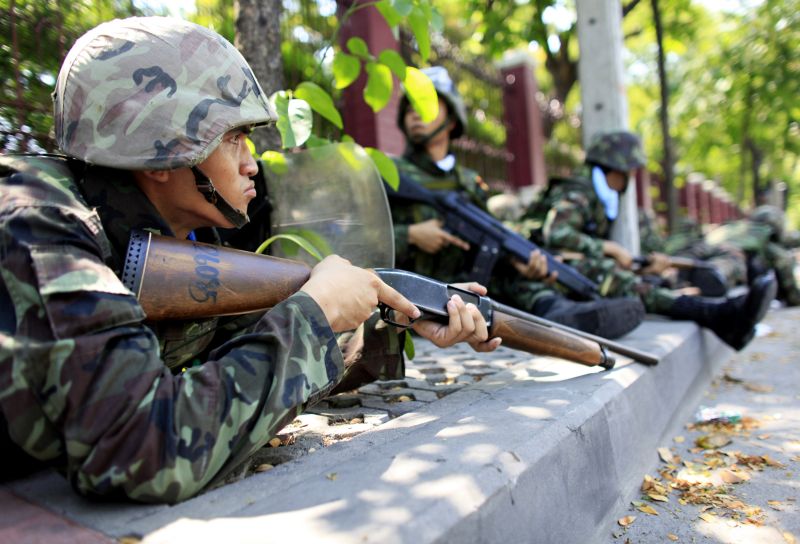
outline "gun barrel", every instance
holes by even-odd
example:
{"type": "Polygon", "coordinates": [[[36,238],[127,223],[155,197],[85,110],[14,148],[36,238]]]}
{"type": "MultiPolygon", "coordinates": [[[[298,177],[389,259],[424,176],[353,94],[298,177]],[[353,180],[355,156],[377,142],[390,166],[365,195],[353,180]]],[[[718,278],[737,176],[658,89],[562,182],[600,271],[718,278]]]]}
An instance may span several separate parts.
{"type": "Polygon", "coordinates": [[[553,328],[596,343],[616,353],[629,357],[634,360],[650,366],[657,365],[660,359],[656,356],[649,353],[626,346],[620,343],[554,322],[545,319],[534,315],[523,312],[512,307],[493,301],[492,308],[495,312],[499,312],[514,316],[518,316],[535,323],[543,326],[553,328]]]}

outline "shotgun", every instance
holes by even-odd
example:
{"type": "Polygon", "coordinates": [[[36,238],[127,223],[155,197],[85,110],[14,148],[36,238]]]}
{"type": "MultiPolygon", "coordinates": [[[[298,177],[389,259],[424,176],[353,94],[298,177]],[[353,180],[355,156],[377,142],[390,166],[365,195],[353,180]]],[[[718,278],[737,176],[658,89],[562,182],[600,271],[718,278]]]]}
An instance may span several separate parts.
{"type": "MultiPolygon", "coordinates": [[[[310,267],[304,263],[134,230],[130,241],[122,277],[123,283],[135,294],[149,320],[192,319],[249,313],[270,308],[300,289],[310,276],[310,267]]],[[[541,319],[497,303],[486,297],[412,273],[391,269],[376,269],[375,273],[400,292],[421,310],[423,319],[447,320],[446,304],[452,294],[458,293],[466,302],[475,304],[487,321],[491,337],[500,336],[506,346],[535,354],[553,356],[590,366],[613,367],[615,361],[601,344],[559,328],[555,324],[543,325],[541,319]]],[[[391,308],[381,307],[381,316],[391,324],[391,308]]]]}

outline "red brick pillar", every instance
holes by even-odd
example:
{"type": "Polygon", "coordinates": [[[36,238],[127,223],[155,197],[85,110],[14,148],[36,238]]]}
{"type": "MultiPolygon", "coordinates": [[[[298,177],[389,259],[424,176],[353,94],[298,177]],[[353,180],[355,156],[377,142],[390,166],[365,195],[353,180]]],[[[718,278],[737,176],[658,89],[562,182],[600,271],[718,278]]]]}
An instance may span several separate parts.
{"type": "MultiPolygon", "coordinates": [[[[395,84],[392,97],[386,107],[376,114],[363,99],[363,91],[366,84],[366,75],[363,70],[357,81],[343,91],[341,109],[345,132],[354,138],[356,142],[363,146],[375,147],[387,153],[399,155],[404,151],[405,144],[403,134],[396,125],[397,112],[401,93],[398,80],[394,79],[395,84]]],[[[392,49],[399,52],[399,45],[386,21],[373,6],[357,10],[351,15],[342,27],[340,33],[340,45],[343,51],[350,53],[346,46],[347,40],[353,37],[360,37],[365,41],[370,52],[375,55],[385,49],[392,49]]],[[[364,0],[337,0],[340,17],[352,3],[365,3],[364,0]]]]}
{"type": "Polygon", "coordinates": [[[702,225],[706,225],[710,223],[711,219],[710,208],[711,210],[710,192],[710,188],[706,182],[702,182],[699,184],[698,199],[698,210],[700,222],[702,225]]]}
{"type": "Polygon", "coordinates": [[[697,199],[695,194],[697,189],[697,184],[687,181],[679,189],[679,206],[685,209],[687,218],[696,221],[698,220],[697,205],[697,199]]]}
{"type": "Polygon", "coordinates": [[[722,202],[720,193],[718,188],[714,188],[709,192],[710,204],[710,220],[712,224],[718,224],[722,222],[722,202]]]}
{"type": "Polygon", "coordinates": [[[544,159],[544,138],[542,129],[541,114],[536,99],[538,86],[533,74],[534,62],[526,52],[508,55],[500,64],[501,74],[504,81],[504,121],[506,129],[506,148],[514,156],[507,169],[509,185],[516,188],[532,185],[546,185],[547,177],[544,159]]]}

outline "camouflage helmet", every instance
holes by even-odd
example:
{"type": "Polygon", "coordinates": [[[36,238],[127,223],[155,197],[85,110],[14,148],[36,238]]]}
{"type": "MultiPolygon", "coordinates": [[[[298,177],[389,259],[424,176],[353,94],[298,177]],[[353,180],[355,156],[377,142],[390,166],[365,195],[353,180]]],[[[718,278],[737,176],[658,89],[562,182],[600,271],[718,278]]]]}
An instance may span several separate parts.
{"type": "MultiPolygon", "coordinates": [[[[443,99],[448,106],[450,117],[456,121],[456,125],[451,133],[451,137],[455,139],[459,137],[464,133],[467,122],[467,116],[466,107],[463,100],[449,74],[446,68],[439,66],[434,66],[420,70],[430,78],[439,97],[443,99]]],[[[410,104],[408,99],[405,95],[402,99],[398,112],[397,124],[400,129],[404,131],[404,117],[410,104]]]]}
{"type": "Polygon", "coordinates": [[[626,172],[644,166],[646,161],[638,136],[630,132],[624,131],[597,133],[592,139],[586,153],[586,162],[617,171],[626,172]]]}
{"type": "Polygon", "coordinates": [[[784,212],[777,207],[770,205],[761,205],[754,210],[749,217],[751,221],[769,226],[771,229],[774,237],[778,240],[782,239],[784,228],[784,212]]]}
{"type": "Polygon", "coordinates": [[[134,17],[104,23],[84,34],[69,51],[58,76],[54,98],[56,142],[63,152],[93,164],[133,170],[163,170],[196,165],[209,156],[217,146],[226,132],[237,127],[263,125],[276,120],[276,115],[246,61],[230,42],[211,30],[187,21],[165,17],[134,17]]]}

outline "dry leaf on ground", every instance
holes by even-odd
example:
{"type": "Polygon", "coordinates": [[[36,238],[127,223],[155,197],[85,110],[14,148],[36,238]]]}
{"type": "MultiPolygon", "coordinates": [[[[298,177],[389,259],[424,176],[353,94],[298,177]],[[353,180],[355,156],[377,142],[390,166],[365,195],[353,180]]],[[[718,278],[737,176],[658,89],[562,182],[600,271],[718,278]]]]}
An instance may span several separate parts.
{"type": "Polygon", "coordinates": [[[635,521],[636,517],[637,516],[626,516],[618,520],[618,524],[621,526],[626,527],[630,525],[635,521]]]}

